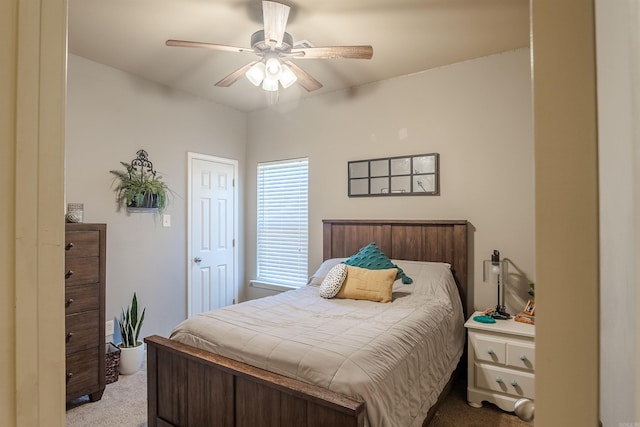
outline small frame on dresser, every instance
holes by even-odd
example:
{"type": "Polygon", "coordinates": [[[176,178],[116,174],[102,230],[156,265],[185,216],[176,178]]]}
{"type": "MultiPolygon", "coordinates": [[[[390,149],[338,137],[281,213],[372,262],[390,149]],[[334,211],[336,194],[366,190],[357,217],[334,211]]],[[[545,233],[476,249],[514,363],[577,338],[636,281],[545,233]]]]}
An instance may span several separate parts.
{"type": "Polygon", "coordinates": [[[348,161],[348,197],[393,196],[403,196],[418,195],[435,196],[439,195],[439,153],[424,154],[353,161],[348,161]]]}
{"type": "Polygon", "coordinates": [[[535,304],[534,300],[529,299],[527,303],[524,309],[523,308],[523,313],[530,316],[534,316],[535,314],[535,304]]]}

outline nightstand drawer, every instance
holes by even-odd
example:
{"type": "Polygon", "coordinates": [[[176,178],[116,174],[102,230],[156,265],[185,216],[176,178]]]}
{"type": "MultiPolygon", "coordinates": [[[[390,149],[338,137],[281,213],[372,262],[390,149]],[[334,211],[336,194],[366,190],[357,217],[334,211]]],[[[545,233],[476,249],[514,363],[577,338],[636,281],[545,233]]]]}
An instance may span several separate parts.
{"type": "Polygon", "coordinates": [[[506,364],[506,342],[502,340],[492,338],[487,336],[476,334],[470,334],[471,344],[473,346],[476,360],[490,362],[500,364],[506,364]]]}
{"type": "Polygon", "coordinates": [[[525,397],[530,399],[534,399],[534,375],[529,373],[516,371],[499,367],[481,364],[475,364],[475,382],[478,387],[493,391],[501,392],[518,398],[525,397]]]}
{"type": "Polygon", "coordinates": [[[522,343],[515,343],[509,342],[507,345],[507,366],[533,371],[535,370],[535,348],[533,344],[529,345],[522,343]]]}

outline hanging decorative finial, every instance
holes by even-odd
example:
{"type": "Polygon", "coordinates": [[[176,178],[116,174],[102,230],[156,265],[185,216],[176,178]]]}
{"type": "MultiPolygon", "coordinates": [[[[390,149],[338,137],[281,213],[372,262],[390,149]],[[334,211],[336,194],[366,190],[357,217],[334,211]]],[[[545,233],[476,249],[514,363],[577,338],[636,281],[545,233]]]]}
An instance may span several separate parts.
{"type": "Polygon", "coordinates": [[[137,167],[139,166],[141,168],[140,172],[144,174],[144,170],[146,167],[146,171],[150,173],[154,176],[156,176],[156,172],[153,168],[152,162],[148,160],[148,153],[143,149],[139,149],[136,154],[139,156],[131,161],[130,166],[129,173],[131,174],[132,171],[138,171],[137,167]]]}

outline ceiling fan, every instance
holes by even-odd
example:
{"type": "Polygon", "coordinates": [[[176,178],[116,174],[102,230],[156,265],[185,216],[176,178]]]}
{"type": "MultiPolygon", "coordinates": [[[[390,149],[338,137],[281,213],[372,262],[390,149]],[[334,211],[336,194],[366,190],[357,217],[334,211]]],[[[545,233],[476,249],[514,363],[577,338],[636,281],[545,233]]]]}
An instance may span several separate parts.
{"type": "Polygon", "coordinates": [[[285,89],[297,81],[306,90],[310,92],[321,88],[322,84],[309,74],[291,61],[295,59],[331,59],[340,58],[363,59],[371,59],[373,52],[373,47],[368,45],[356,46],[309,47],[303,44],[294,44],[292,36],[285,31],[290,9],[287,5],[271,1],[262,1],[264,29],[252,33],[251,40],[251,48],[237,47],[219,44],[179,40],[166,40],[166,46],[207,48],[213,50],[233,52],[250,52],[256,54],[260,59],[253,61],[234,71],[219,81],[214,85],[220,87],[227,87],[233,84],[244,74],[255,87],[261,85],[265,91],[277,91],[280,85],[285,89]]]}

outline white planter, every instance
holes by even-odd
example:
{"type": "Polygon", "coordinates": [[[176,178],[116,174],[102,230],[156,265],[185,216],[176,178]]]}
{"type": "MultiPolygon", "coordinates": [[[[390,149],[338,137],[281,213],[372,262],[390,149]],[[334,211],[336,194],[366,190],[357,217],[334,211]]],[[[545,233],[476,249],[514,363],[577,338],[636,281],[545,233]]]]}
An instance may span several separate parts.
{"type": "Polygon", "coordinates": [[[121,352],[120,357],[120,374],[124,375],[128,375],[136,373],[141,367],[144,357],[144,346],[142,342],[138,341],[138,345],[135,347],[120,347],[121,352]]]}

